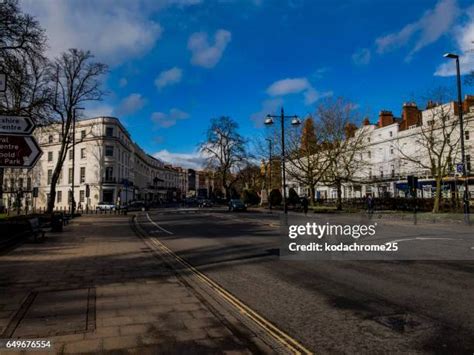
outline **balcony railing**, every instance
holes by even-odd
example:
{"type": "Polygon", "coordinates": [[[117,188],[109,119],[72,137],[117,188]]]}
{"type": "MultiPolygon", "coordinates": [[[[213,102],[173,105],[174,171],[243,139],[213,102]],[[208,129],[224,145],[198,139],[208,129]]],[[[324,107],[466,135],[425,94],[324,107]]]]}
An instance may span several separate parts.
{"type": "Polygon", "coordinates": [[[114,177],[104,177],[103,179],[102,177],[101,183],[107,183],[111,184],[110,183],[114,184],[117,183],[117,179],[114,177]]]}

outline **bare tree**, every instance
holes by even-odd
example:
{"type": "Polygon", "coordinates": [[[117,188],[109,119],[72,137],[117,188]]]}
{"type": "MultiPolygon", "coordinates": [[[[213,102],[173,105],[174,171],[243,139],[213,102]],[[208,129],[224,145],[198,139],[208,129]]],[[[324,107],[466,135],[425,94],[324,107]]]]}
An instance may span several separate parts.
{"type": "Polygon", "coordinates": [[[93,57],[90,52],[76,49],[71,49],[66,52],[62,53],[51,65],[49,70],[50,80],[55,90],[54,100],[51,104],[52,116],[56,124],[50,127],[58,129],[61,145],[57,161],[52,176],[50,190],[50,196],[48,202],[48,212],[53,212],[55,203],[56,187],[68,151],[73,145],[73,122],[76,118],[75,111],[80,105],[90,101],[97,101],[102,99],[105,93],[102,89],[100,79],[107,71],[107,65],[93,61],[93,57]]]}
{"type": "MultiPolygon", "coordinates": [[[[436,184],[433,213],[439,212],[442,195],[442,179],[452,170],[453,158],[459,154],[460,150],[460,145],[459,122],[455,115],[455,107],[452,103],[444,104],[435,104],[433,101],[425,112],[422,124],[406,138],[400,137],[397,143],[402,160],[409,162],[416,168],[421,168],[429,171],[436,184]]],[[[442,100],[446,98],[441,89],[435,95],[440,100],[436,102],[447,102],[442,100]]]]}
{"type": "Polygon", "coordinates": [[[211,124],[207,131],[206,140],[200,144],[200,151],[205,157],[207,161],[207,167],[216,173],[216,178],[220,180],[221,184],[225,191],[227,200],[230,198],[230,192],[232,187],[238,179],[238,172],[244,165],[248,159],[248,155],[246,149],[246,141],[238,132],[238,124],[229,117],[223,116],[211,120],[211,124]]]}
{"type": "MultiPolygon", "coordinates": [[[[0,3],[0,73],[7,74],[7,87],[6,92],[0,95],[0,114],[23,115],[32,117],[36,122],[41,121],[47,116],[47,104],[50,97],[46,72],[47,62],[44,53],[46,42],[44,31],[32,16],[22,13],[16,0],[5,0],[0,3]]],[[[0,167],[0,206],[3,200],[3,191],[4,169],[0,167]]]]}
{"type": "Polygon", "coordinates": [[[364,165],[361,155],[366,149],[367,134],[364,128],[358,130],[355,123],[360,121],[360,117],[355,105],[346,99],[341,98],[329,98],[323,101],[317,108],[316,114],[319,121],[322,149],[324,156],[322,159],[327,166],[321,179],[325,184],[335,187],[337,192],[337,209],[342,210],[342,187],[344,183],[352,182],[356,181],[355,175],[364,165]]]}
{"type": "Polygon", "coordinates": [[[287,172],[290,177],[308,188],[310,197],[310,203],[314,205],[316,185],[324,176],[331,163],[326,154],[327,145],[321,139],[321,131],[318,124],[316,125],[312,116],[305,119],[301,132],[293,132],[287,142],[289,154],[287,162],[287,172]],[[315,130],[318,126],[318,135],[315,130]]]}

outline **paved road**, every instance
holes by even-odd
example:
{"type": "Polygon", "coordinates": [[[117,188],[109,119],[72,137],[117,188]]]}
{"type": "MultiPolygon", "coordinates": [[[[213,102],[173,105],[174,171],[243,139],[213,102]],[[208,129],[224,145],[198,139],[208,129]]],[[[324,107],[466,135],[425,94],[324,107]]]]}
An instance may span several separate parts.
{"type": "MultiPolygon", "coordinates": [[[[317,353],[340,352],[429,352],[472,353],[474,348],[474,261],[284,261],[279,258],[278,217],[274,214],[231,214],[220,210],[178,210],[159,210],[141,214],[137,218],[148,232],[266,318],[317,353]]],[[[464,240],[474,236],[473,230],[461,225],[426,224],[414,226],[407,222],[390,221],[394,238],[412,231],[420,232],[428,240],[416,241],[421,245],[436,237],[457,236],[464,240]]]]}

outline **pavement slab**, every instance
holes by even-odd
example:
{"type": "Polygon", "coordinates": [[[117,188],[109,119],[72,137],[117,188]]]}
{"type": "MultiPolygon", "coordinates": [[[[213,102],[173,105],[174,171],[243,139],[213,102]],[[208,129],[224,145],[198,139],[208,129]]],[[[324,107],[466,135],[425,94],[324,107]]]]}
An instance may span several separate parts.
{"type": "Polygon", "coordinates": [[[221,353],[225,350],[231,353],[250,353],[248,347],[176,275],[130,228],[130,218],[126,216],[104,215],[81,216],[70,223],[61,234],[48,233],[44,241],[40,243],[28,242],[0,257],[0,339],[49,339],[53,345],[51,352],[78,353],[91,353],[113,351],[125,351],[129,353],[178,353],[185,349],[189,353],[221,353]]]}

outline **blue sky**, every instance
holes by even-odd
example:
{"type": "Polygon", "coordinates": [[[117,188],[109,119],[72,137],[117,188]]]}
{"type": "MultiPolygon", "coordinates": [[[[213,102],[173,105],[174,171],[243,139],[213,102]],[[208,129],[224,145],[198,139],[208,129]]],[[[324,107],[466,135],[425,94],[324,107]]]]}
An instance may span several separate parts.
{"type": "Polygon", "coordinates": [[[191,165],[210,119],[222,115],[230,116],[239,122],[242,134],[249,138],[261,133],[264,115],[278,111],[282,104],[287,112],[304,116],[314,111],[319,99],[330,95],[347,97],[375,122],[378,110],[387,109],[398,115],[403,102],[413,99],[435,86],[454,84],[454,64],[443,58],[442,53],[453,51],[462,55],[462,67],[465,72],[474,69],[474,31],[474,7],[470,1],[457,0],[396,0],[321,1],[311,0],[220,0],[93,0],[23,0],[24,10],[35,15],[46,29],[49,39],[49,56],[54,56],[69,47],[90,49],[98,59],[111,66],[104,85],[110,93],[103,102],[89,106],[86,115],[114,115],[122,120],[136,142],[148,152],[178,165],[191,165]]]}

